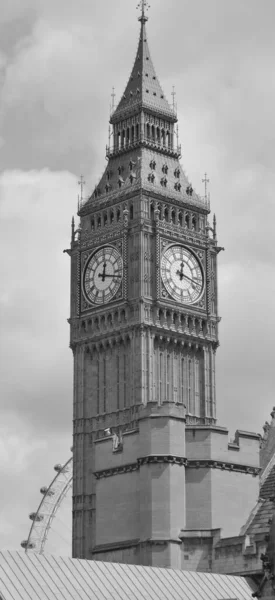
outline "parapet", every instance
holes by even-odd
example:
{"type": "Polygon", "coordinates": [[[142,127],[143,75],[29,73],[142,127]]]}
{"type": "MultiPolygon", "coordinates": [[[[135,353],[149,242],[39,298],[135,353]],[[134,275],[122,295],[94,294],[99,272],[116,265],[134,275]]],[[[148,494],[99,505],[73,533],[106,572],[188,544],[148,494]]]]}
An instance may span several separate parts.
{"type": "Polygon", "coordinates": [[[213,425],[211,426],[192,426],[186,425],[186,456],[188,460],[207,461],[215,461],[227,465],[236,465],[236,467],[250,468],[253,470],[253,474],[257,475],[260,471],[259,460],[260,434],[238,430],[236,432],[233,440],[229,440],[229,433],[227,428],[213,425]]]}

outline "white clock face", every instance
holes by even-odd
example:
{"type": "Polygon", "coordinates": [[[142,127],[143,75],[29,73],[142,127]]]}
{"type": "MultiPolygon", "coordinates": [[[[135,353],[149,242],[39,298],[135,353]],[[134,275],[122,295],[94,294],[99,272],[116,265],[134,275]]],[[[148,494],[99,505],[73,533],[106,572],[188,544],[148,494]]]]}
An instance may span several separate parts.
{"type": "Polygon", "coordinates": [[[119,253],[117,249],[111,246],[105,246],[96,251],[89,259],[85,268],[83,286],[88,301],[98,305],[108,303],[116,294],[121,286],[123,273],[123,263],[121,254],[119,253]]]}
{"type": "Polygon", "coordinates": [[[176,300],[185,304],[193,304],[199,299],[203,291],[204,284],[203,277],[203,273],[200,264],[194,255],[186,248],[180,245],[176,245],[168,248],[163,254],[161,262],[161,274],[163,283],[168,293],[176,300]]]}

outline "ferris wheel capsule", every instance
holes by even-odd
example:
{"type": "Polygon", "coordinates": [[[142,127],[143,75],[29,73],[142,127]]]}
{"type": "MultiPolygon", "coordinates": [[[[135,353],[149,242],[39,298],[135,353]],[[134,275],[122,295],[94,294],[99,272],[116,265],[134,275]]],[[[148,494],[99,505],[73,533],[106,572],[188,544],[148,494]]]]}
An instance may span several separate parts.
{"type": "Polygon", "coordinates": [[[54,470],[58,472],[62,471],[63,467],[61,464],[57,464],[54,466],[54,470]]]}
{"type": "Polygon", "coordinates": [[[32,549],[31,550],[35,548],[36,546],[37,545],[33,542],[29,540],[25,540],[21,542],[21,547],[25,549],[27,551],[28,549],[32,549]]]}
{"type": "Polygon", "coordinates": [[[32,514],[31,512],[29,516],[30,520],[40,522],[43,520],[44,516],[40,514],[33,512],[32,514]]]}
{"type": "Polygon", "coordinates": [[[40,491],[41,494],[49,496],[53,496],[55,494],[55,490],[53,488],[49,488],[45,486],[41,488],[40,491]]]}

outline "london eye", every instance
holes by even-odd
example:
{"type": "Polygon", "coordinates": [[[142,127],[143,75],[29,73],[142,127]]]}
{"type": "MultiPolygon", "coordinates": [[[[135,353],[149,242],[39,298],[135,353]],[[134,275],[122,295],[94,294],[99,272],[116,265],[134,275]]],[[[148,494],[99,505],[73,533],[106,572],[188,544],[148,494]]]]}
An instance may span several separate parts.
{"type": "MultiPolygon", "coordinates": [[[[42,487],[40,491],[43,497],[36,511],[30,513],[29,517],[32,522],[27,539],[21,542],[21,546],[24,548],[26,553],[33,552],[40,554],[44,553],[50,532],[52,530],[54,521],[60,508],[72,487],[72,468],[73,458],[71,457],[64,465],[58,464],[54,467],[56,474],[51,482],[49,486],[42,487]]],[[[71,541],[66,540],[68,547],[71,541]]]]}

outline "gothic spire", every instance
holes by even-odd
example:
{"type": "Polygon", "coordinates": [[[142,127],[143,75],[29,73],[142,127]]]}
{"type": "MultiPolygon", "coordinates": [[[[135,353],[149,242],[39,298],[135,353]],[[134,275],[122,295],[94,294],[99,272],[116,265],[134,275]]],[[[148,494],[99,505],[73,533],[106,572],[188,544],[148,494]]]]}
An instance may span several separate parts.
{"type": "Polygon", "coordinates": [[[118,121],[122,118],[127,117],[143,109],[164,118],[167,117],[175,123],[177,118],[173,110],[166,99],[156,74],[150,54],[147,38],[146,27],[146,22],[148,18],[145,13],[145,8],[148,7],[146,0],[142,0],[138,6],[141,8],[141,15],[139,18],[141,25],[137,53],[130,77],[121,99],[117,107],[111,117],[110,122],[114,123],[118,121]]]}

